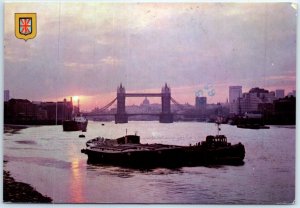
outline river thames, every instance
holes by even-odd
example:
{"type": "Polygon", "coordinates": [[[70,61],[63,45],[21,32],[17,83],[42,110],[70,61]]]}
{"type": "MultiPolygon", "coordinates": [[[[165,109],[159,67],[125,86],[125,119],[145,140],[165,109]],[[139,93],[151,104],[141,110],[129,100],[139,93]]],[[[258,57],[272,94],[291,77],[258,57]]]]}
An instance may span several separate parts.
{"type": "Polygon", "coordinates": [[[143,170],[131,169],[109,166],[100,166],[87,164],[87,156],[80,152],[87,140],[100,136],[107,138],[115,138],[124,136],[127,128],[128,134],[138,134],[141,138],[141,143],[158,143],[182,145],[194,144],[205,139],[206,135],[214,135],[218,132],[215,123],[185,122],[178,122],[170,124],[161,124],[156,121],[131,121],[126,124],[115,124],[111,122],[104,122],[104,126],[99,122],[89,121],[87,132],[83,132],[87,138],[78,138],[80,132],[63,132],[62,126],[48,126],[30,127],[13,134],[9,133],[4,134],[3,150],[5,163],[4,169],[10,171],[11,175],[18,181],[31,184],[39,192],[52,198],[54,203],[168,203],[211,204],[279,204],[292,203],[295,199],[295,139],[296,131],[295,126],[273,126],[269,129],[254,130],[250,129],[240,129],[235,126],[221,125],[221,134],[225,134],[231,144],[240,142],[245,145],[246,155],[244,160],[245,164],[241,166],[185,167],[177,169],[158,168],[150,170],[143,170]]]}

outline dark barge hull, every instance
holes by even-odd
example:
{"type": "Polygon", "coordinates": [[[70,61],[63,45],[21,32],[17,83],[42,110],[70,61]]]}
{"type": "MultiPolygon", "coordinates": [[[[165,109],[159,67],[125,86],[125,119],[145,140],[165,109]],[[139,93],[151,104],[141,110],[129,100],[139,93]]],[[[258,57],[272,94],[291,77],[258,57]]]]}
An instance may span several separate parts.
{"type": "MultiPolygon", "coordinates": [[[[238,144],[226,147],[212,148],[205,148],[201,146],[171,146],[164,148],[153,148],[153,150],[117,151],[108,152],[104,150],[89,148],[80,150],[81,152],[88,155],[88,163],[94,164],[113,165],[121,166],[126,167],[172,167],[195,166],[224,165],[242,165],[244,164],[243,160],[245,156],[245,147],[240,143],[238,144]]],[[[146,145],[137,146],[137,150],[139,147],[143,147],[146,145]]]]}

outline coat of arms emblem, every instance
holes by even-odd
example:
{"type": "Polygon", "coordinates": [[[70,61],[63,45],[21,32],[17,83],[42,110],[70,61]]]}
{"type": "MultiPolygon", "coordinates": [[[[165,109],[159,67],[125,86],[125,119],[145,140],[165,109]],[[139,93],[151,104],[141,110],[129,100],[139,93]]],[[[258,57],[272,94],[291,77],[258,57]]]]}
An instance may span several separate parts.
{"type": "Polygon", "coordinates": [[[32,39],[36,36],[37,32],[37,22],[36,13],[15,13],[15,33],[16,37],[20,39],[24,39],[26,42],[28,39],[32,39]]]}

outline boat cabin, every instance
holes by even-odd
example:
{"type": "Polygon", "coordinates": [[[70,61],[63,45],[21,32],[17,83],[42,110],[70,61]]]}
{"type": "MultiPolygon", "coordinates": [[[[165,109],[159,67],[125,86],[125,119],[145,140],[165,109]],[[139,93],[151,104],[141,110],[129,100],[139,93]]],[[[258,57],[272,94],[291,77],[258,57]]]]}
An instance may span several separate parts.
{"type": "Polygon", "coordinates": [[[201,144],[205,146],[212,147],[218,147],[229,146],[232,144],[228,143],[227,144],[227,139],[225,135],[218,135],[214,136],[210,135],[206,137],[206,141],[202,142],[201,144]]]}
{"type": "Polygon", "coordinates": [[[140,144],[140,137],[136,135],[126,135],[126,136],[116,139],[118,144],[140,144]]]}

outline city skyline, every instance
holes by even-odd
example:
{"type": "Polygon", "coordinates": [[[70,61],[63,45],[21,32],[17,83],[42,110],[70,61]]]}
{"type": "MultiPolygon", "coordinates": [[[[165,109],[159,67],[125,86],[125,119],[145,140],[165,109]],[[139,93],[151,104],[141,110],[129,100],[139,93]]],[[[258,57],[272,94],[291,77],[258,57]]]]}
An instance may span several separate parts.
{"type": "MultiPolygon", "coordinates": [[[[143,106],[145,99],[151,105],[161,105],[161,98],[156,98],[145,96],[146,97],[133,98],[133,101],[129,102],[131,98],[127,98],[126,101],[126,106],[143,106]]],[[[80,96],[74,96],[70,97],[65,97],[59,100],[29,100],[29,101],[37,103],[42,102],[63,102],[65,98],[66,100],[67,101],[71,101],[71,98],[72,97],[72,101],[73,105],[76,106],[78,105],[78,101],[80,101],[80,96]]],[[[296,90],[292,90],[291,92],[286,92],[285,89],[277,89],[273,91],[267,89],[263,89],[274,93],[274,98],[276,97],[277,99],[292,95],[295,96],[296,90]],[[277,97],[276,91],[283,91],[280,96],[277,97]]],[[[204,96],[198,96],[196,91],[193,102],[187,102],[185,101],[178,104],[187,105],[185,104],[196,107],[196,100],[194,100],[198,97],[202,97],[207,99],[211,96],[207,95],[209,96],[202,95],[204,96]]],[[[211,104],[226,103],[230,104],[230,87],[241,87],[243,86],[229,86],[228,89],[228,98],[223,102],[224,101],[211,102],[207,102],[207,104],[211,104]]],[[[85,112],[97,109],[97,108],[100,109],[105,106],[92,106],[90,107],[92,108],[88,109],[83,108],[84,113],[85,112]]],[[[242,88],[242,92],[241,97],[242,97],[244,93],[248,94],[250,90],[246,90],[246,91],[242,88]]],[[[116,102],[109,107],[110,110],[112,108],[116,108],[116,102]]],[[[27,99],[28,101],[28,98],[24,98],[10,97],[10,99],[27,99]]],[[[8,95],[11,92],[8,90],[4,90],[5,95],[8,91],[8,95]]],[[[250,89],[258,88],[260,87],[254,87],[250,89]]],[[[177,104],[171,103],[171,105],[175,105],[177,104]]],[[[81,104],[80,102],[80,107],[82,107],[81,104]]],[[[131,93],[135,93],[133,92],[128,92],[131,93]]],[[[9,97],[9,95],[8,96],[5,97],[9,97]]],[[[259,88],[262,89],[264,88],[259,88]]],[[[207,94],[205,91],[204,92],[207,94]]]]}
{"type": "MultiPolygon", "coordinates": [[[[296,90],[296,18],[297,11],[290,3],[246,4],[218,3],[211,4],[199,3],[185,4],[152,3],[138,4],[90,3],[16,3],[6,3],[5,8],[4,59],[4,88],[10,90],[11,96],[17,98],[26,98],[33,101],[54,101],[79,95],[82,109],[87,110],[103,106],[116,97],[117,86],[122,82],[128,92],[160,92],[162,86],[166,83],[170,85],[173,97],[182,104],[186,102],[194,105],[196,93],[208,86],[216,92],[213,96],[206,96],[208,103],[226,102],[229,86],[243,85],[243,92],[249,91],[251,88],[258,87],[273,91],[277,89],[284,89],[286,93],[296,90]],[[14,37],[13,15],[18,12],[37,12],[38,30],[36,38],[25,42],[14,37]]],[[[128,104],[133,103],[140,104],[140,100],[128,99],[128,104]]],[[[156,99],[149,99],[152,104],[156,99]]]]}

